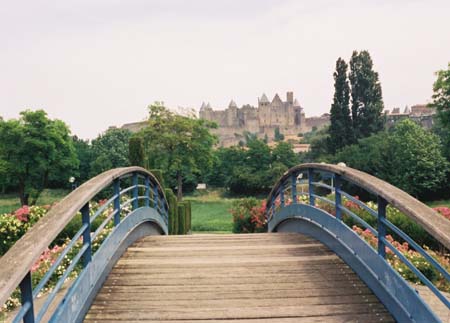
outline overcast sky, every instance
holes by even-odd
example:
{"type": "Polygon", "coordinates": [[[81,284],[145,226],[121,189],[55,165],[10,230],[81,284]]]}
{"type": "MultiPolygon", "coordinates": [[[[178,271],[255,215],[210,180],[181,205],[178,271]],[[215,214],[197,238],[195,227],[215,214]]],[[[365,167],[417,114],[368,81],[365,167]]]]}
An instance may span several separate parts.
{"type": "Polygon", "coordinates": [[[233,98],[239,106],[248,103],[254,105],[264,91],[271,99],[277,91],[284,100],[286,91],[293,90],[308,116],[321,114],[329,111],[333,93],[333,73],[336,59],[341,56],[348,61],[353,50],[369,49],[381,81],[386,108],[429,102],[436,71],[445,68],[450,60],[450,1],[342,1],[196,0],[116,0],[12,1],[0,0],[0,115],[7,119],[14,118],[24,109],[45,109],[51,117],[64,120],[74,133],[83,138],[92,138],[110,126],[144,119],[147,113],[146,106],[157,100],[171,107],[183,106],[198,109],[203,101],[210,102],[214,108],[224,109],[233,98]]]}

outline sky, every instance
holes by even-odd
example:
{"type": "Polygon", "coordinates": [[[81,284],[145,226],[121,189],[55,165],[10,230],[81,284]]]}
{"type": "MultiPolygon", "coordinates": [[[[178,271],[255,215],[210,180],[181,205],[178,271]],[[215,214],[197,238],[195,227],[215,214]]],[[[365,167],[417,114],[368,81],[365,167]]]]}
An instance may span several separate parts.
{"type": "Polygon", "coordinates": [[[278,92],[284,100],[287,91],[293,91],[308,116],[320,115],[329,111],[333,95],[333,74],[337,57],[349,60],[353,50],[369,50],[382,85],[385,107],[389,109],[430,102],[436,70],[445,69],[450,61],[450,1],[324,0],[310,1],[274,0],[54,0],[0,0],[0,114],[4,119],[19,118],[19,111],[43,109],[52,117],[65,121],[73,133],[84,139],[92,139],[109,127],[146,119],[147,106],[155,101],[163,101],[167,107],[190,107],[198,110],[203,101],[210,102],[214,109],[225,109],[233,98],[239,106],[246,104],[257,105],[257,98],[265,92],[270,99],[278,92]]]}

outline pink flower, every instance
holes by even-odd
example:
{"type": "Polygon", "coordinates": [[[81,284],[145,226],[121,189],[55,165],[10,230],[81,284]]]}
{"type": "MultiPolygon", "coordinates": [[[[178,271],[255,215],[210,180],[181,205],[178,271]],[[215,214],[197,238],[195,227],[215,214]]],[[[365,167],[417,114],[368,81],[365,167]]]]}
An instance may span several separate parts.
{"type": "Polygon", "coordinates": [[[440,207],[434,207],[433,209],[446,218],[450,220],[450,208],[448,207],[442,206],[438,206],[440,207]]]}
{"type": "Polygon", "coordinates": [[[22,207],[15,211],[15,215],[18,220],[23,222],[27,222],[28,220],[28,216],[30,212],[29,207],[26,205],[22,206],[22,207]]]}

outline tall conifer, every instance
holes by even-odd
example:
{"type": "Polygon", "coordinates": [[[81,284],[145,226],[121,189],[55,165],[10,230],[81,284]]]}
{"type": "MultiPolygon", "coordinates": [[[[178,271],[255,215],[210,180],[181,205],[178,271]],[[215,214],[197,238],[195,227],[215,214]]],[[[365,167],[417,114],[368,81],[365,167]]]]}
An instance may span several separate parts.
{"type": "Polygon", "coordinates": [[[330,113],[331,114],[330,119],[331,122],[329,130],[330,139],[329,140],[329,151],[334,154],[338,150],[347,145],[353,143],[354,139],[351,116],[350,117],[349,98],[349,84],[347,78],[347,70],[348,66],[343,59],[339,58],[336,62],[336,70],[333,75],[335,81],[334,88],[335,86],[335,91],[330,113]]]}
{"type": "Polygon", "coordinates": [[[374,133],[381,131],[383,129],[385,120],[382,114],[384,107],[382,95],[381,85],[378,78],[378,73],[373,70],[373,63],[368,51],[362,51],[360,52],[354,51],[350,61],[350,73],[349,77],[351,86],[352,108],[352,119],[354,131],[356,139],[367,137],[374,133]]]}

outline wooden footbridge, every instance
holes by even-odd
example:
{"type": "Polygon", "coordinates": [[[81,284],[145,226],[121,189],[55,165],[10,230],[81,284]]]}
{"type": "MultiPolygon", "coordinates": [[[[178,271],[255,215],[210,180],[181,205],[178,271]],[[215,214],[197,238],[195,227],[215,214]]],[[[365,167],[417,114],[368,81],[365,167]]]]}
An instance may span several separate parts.
{"type": "Polygon", "coordinates": [[[404,192],[372,176],[347,167],[322,164],[302,164],[286,172],[275,185],[267,200],[267,215],[268,233],[233,235],[200,235],[168,236],[169,208],[163,190],[155,177],[144,169],[133,167],[110,170],[85,183],[55,206],[0,259],[0,304],[5,303],[10,295],[20,290],[22,304],[13,322],[198,322],[224,321],[251,322],[446,322],[450,319],[450,300],[416,267],[416,263],[397,250],[387,238],[387,234],[394,234],[421,255],[446,281],[450,281],[450,275],[431,255],[391,222],[385,214],[388,203],[420,225],[446,248],[450,250],[450,222],[404,192]],[[46,276],[38,282],[32,281],[32,265],[80,210],[83,224],[61,255],[51,266],[46,276]],[[386,259],[386,252],[392,254],[420,279],[444,310],[439,312],[393,269],[386,259]],[[41,296],[43,290],[69,252],[76,250],[74,258],[52,291],[41,296]],[[378,238],[378,246],[374,249],[346,224],[348,217],[378,238]],[[370,207],[346,192],[349,185],[360,187],[372,195],[377,202],[377,207],[370,207]],[[375,227],[346,207],[344,199],[359,206],[376,219],[375,227]],[[111,198],[94,212],[90,212],[90,202],[102,191],[110,192],[111,198]],[[110,233],[99,248],[92,243],[106,227],[110,233]],[[107,215],[100,226],[94,228],[93,221],[106,211],[107,215]],[[328,212],[316,206],[318,201],[329,205],[328,212]],[[74,269],[80,272],[76,279],[68,279],[74,269]],[[332,191],[334,200],[327,198],[332,191]]]}

